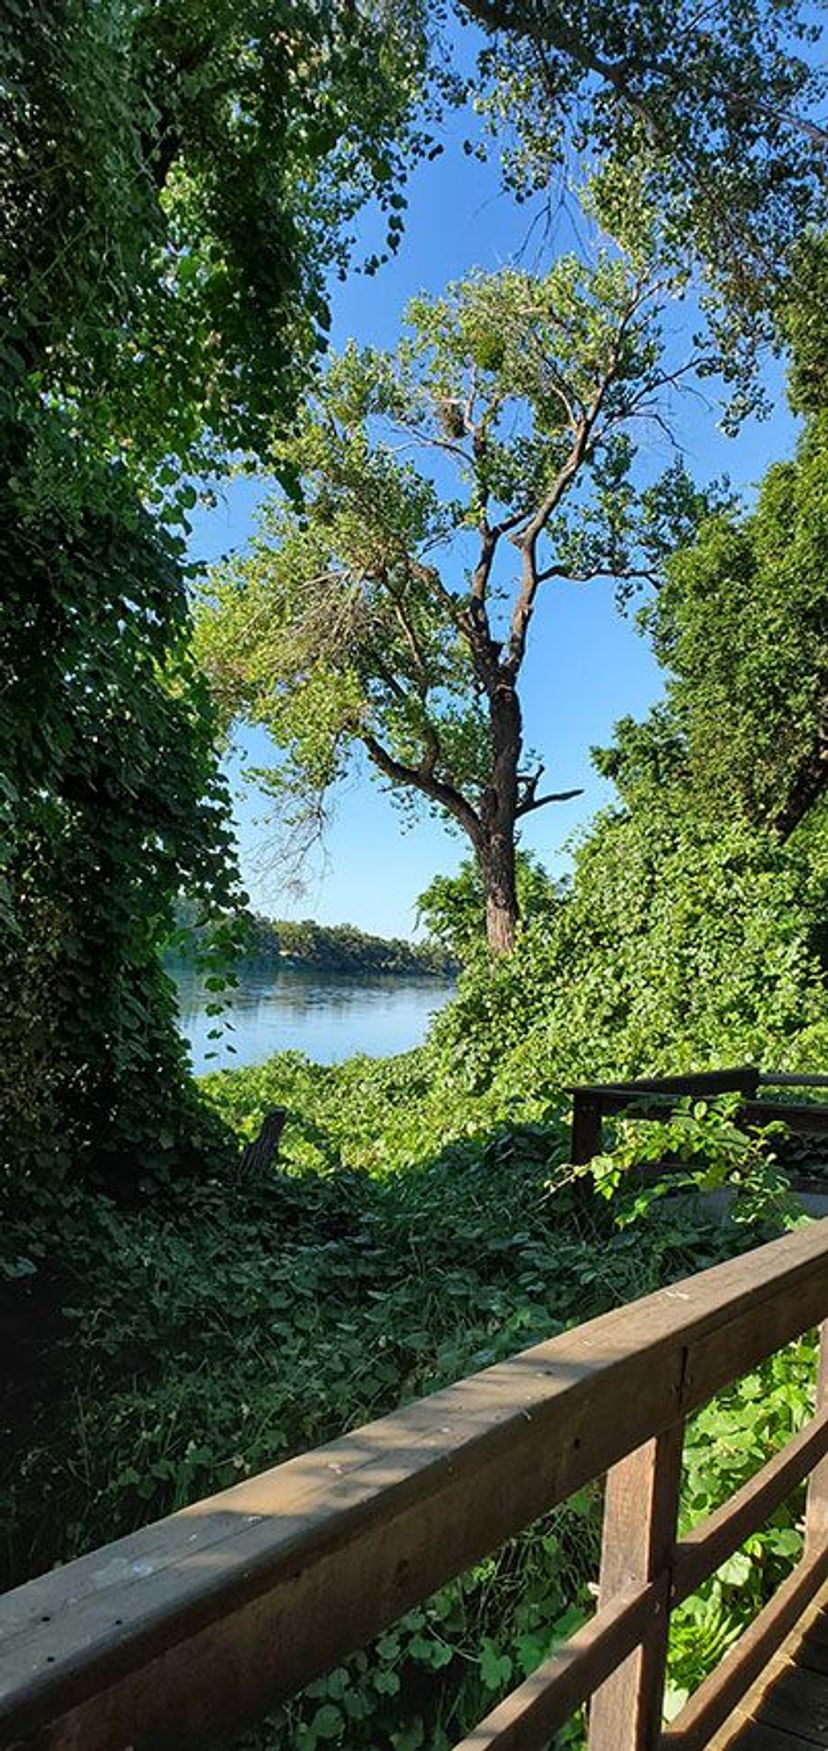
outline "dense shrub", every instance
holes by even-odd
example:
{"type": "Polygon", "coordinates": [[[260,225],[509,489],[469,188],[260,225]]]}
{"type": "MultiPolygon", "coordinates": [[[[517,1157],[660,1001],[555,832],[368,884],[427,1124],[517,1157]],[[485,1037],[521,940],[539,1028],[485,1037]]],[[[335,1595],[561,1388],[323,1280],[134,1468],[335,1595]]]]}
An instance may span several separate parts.
{"type": "Polygon", "coordinates": [[[818,1062],[828,1013],[823,958],[827,893],[821,866],[805,848],[736,822],[700,821],[674,800],[650,809],[608,812],[599,819],[578,848],[569,896],[548,925],[526,929],[513,958],[494,968],[478,961],[462,976],[456,1001],[436,1018],[431,1041],[436,1073],[460,1087],[534,1099],[572,1080],[673,1071],[743,1061],[801,1066],[818,1062]]]}

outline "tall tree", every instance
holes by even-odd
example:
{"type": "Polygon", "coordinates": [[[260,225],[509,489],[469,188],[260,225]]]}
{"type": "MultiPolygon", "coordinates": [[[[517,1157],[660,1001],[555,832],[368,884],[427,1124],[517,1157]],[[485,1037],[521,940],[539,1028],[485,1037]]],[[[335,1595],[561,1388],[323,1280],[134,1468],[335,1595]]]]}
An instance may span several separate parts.
{"type": "Polygon", "coordinates": [[[542,761],[526,751],[520,691],[533,614],[555,580],[638,579],[656,576],[666,545],[693,524],[701,503],[680,468],[640,494],[631,482],[637,422],[660,415],[663,392],[691,366],[669,367],[661,356],[655,308],[667,289],[657,278],[608,256],[590,270],[573,257],[561,259],[543,278],[516,271],[473,275],[440,298],[415,300],[408,312],[410,334],[394,356],[352,346],[332,363],[286,454],[304,489],[300,504],[271,500],[251,554],[216,571],[200,618],[199,647],[223,710],[267,725],[284,755],[269,782],[299,820],[318,820],[325,794],[360,749],[376,775],[406,807],[417,798],[468,836],[482,877],[491,950],[511,949],[518,913],[515,871],[516,834],[528,814],[577,793],[544,790],[542,761]]]}

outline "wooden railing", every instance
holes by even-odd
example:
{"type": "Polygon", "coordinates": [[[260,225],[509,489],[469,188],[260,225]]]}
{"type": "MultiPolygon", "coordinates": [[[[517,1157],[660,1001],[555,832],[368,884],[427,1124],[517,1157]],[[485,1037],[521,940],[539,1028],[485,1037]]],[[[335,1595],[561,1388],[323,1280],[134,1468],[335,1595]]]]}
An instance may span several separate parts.
{"type": "Polygon", "coordinates": [[[612,1083],[581,1084],[567,1090],[573,1097],[571,1162],[582,1165],[601,1153],[604,1117],[621,1114],[633,1119],[665,1119],[675,1107],[676,1101],[684,1096],[713,1097],[726,1093],[739,1093],[743,1098],[736,1113],[737,1123],[756,1127],[778,1119],[799,1135],[828,1135],[828,1104],[781,1101],[760,1097],[759,1090],[765,1087],[809,1088],[828,1090],[828,1075],[761,1070],[749,1065],[726,1069],[612,1083]]]}
{"type": "Polygon", "coordinates": [[[608,1473],[599,1595],[595,1616],[466,1738],[461,1751],[542,1751],[558,1726],[591,1695],[589,1751],[697,1751],[723,1722],[828,1574],[828,1397],[824,1359],[813,1421],[733,1497],[687,1537],[676,1540],[676,1519],[684,1420],[720,1389],[828,1314],[828,1222],[820,1222],[579,1327],[25,1585],[0,1601],[0,1745],[36,1744],[40,1751],[137,1751],[206,1746],[329,1669],[439,1587],[592,1479],[608,1473]],[[665,1731],[660,1722],[670,1610],[711,1574],[806,1476],[810,1476],[805,1553],[796,1570],[738,1644],[665,1731]]]}

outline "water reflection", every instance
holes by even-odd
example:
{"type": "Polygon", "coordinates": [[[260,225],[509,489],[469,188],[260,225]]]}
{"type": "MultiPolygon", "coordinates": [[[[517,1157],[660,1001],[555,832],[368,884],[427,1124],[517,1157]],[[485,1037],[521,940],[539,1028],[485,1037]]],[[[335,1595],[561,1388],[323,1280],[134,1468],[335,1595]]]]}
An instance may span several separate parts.
{"type": "Polygon", "coordinates": [[[430,1016],[447,1002],[453,991],[452,981],[435,978],[420,979],[388,975],[369,979],[326,972],[310,967],[261,965],[243,968],[230,1011],[218,1018],[207,1014],[207,1006],[215,1001],[215,994],[205,990],[192,968],[181,963],[169,968],[177,986],[181,1029],[190,1046],[194,1072],[262,1063],[277,1051],[298,1050],[320,1063],[335,1063],[358,1052],[381,1057],[408,1050],[424,1037],[430,1016]],[[222,1038],[211,1040],[208,1034],[221,1026],[222,1038]],[[229,1019],[232,1031],[223,1026],[229,1019]]]}

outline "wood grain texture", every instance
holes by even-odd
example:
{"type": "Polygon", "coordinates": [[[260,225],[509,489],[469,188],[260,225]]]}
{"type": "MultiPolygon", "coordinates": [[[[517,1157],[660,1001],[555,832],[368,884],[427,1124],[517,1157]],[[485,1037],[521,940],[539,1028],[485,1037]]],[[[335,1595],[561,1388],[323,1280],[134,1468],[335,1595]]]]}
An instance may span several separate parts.
{"type": "MultiPolygon", "coordinates": [[[[660,1580],[669,1599],[680,1481],[684,1424],[680,1421],[626,1458],[608,1474],[605,1499],[599,1600],[604,1607],[626,1586],[660,1580]]],[[[590,1710],[588,1742],[589,1751],[655,1751],[660,1734],[669,1618],[668,1608],[655,1616],[638,1646],[594,1694],[590,1710]]]]}
{"type": "Polygon", "coordinates": [[[739,1737],[732,1741],[733,1751],[813,1751],[813,1742],[806,1742],[799,1738],[792,1738],[788,1733],[762,1723],[747,1721],[739,1737]]]}
{"type": "Polygon", "coordinates": [[[824,1678],[828,1668],[828,1586],[823,1586],[809,1607],[805,1609],[742,1702],[710,1742],[708,1751],[771,1751],[813,1751],[814,1744],[824,1744],[815,1711],[810,1711],[800,1730],[792,1732],[771,1723],[777,1699],[786,1689],[791,1677],[801,1672],[807,1678],[813,1666],[824,1678]]]}
{"type": "MultiPolygon", "coordinates": [[[[828,1538],[828,1457],[824,1457],[813,1469],[809,1482],[806,1501],[806,1549],[813,1550],[828,1538]]],[[[816,1405],[825,1415],[828,1410],[828,1321],[824,1321],[820,1326],[819,1354],[816,1389],[816,1405]]]]}
{"type": "Polygon", "coordinates": [[[700,1686],[662,1737],[662,1751],[705,1751],[713,1737],[743,1701],[757,1680],[765,1684],[782,1669],[779,1650],[789,1633],[797,1627],[828,1576],[828,1549],[828,1544],[802,1561],[716,1669],[700,1686]]]}
{"type": "Polygon", "coordinates": [[[761,1724],[801,1738],[810,1745],[828,1748],[828,1677],[794,1664],[777,1681],[769,1691],[761,1715],[761,1724]]]}

